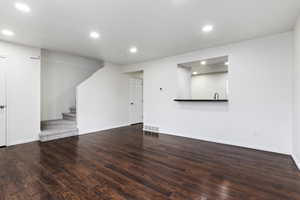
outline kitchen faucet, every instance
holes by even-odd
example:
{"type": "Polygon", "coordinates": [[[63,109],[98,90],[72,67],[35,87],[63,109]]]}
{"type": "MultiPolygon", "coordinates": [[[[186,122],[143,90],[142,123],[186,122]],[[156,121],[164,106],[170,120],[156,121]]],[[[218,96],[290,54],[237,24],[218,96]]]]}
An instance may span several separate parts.
{"type": "Polygon", "coordinates": [[[219,93],[215,92],[217,93],[214,93],[214,100],[219,100],[219,93]]]}

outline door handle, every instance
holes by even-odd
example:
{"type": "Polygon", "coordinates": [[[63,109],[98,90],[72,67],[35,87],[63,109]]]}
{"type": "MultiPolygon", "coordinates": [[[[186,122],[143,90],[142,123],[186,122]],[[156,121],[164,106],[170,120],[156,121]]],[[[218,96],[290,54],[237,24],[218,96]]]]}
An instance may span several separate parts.
{"type": "Polygon", "coordinates": [[[5,109],[7,107],[4,105],[0,105],[0,109],[5,109]]]}

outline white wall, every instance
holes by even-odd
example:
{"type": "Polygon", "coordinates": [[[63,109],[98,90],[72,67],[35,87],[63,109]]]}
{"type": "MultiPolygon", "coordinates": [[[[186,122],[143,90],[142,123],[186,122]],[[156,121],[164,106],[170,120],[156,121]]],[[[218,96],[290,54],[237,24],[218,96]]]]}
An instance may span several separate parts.
{"type": "Polygon", "coordinates": [[[294,118],[293,125],[293,157],[299,168],[300,170],[300,18],[299,18],[295,27],[294,40],[295,38],[295,53],[294,74],[294,91],[294,99],[293,120],[294,118]]]}
{"type": "Polygon", "coordinates": [[[103,64],[102,62],[92,59],[82,57],[60,52],[47,50],[42,50],[42,74],[41,72],[42,80],[42,120],[60,119],[63,112],[69,112],[69,108],[72,106],[75,106],[76,94],[76,86],[78,85],[101,67],[103,64]]]}
{"type": "Polygon", "coordinates": [[[289,154],[291,153],[292,121],[292,76],[293,54],[293,33],[290,32],[281,34],[234,44],[216,48],[212,48],[177,56],[124,67],[124,72],[144,70],[144,120],[145,124],[160,127],[160,132],[224,143],[258,149],[289,154]],[[229,72],[229,103],[208,103],[200,102],[180,103],[172,101],[176,97],[177,79],[177,64],[214,57],[224,56],[228,54],[230,63],[229,72]],[[162,87],[162,92],[158,89],[162,87]]]}
{"type": "Polygon", "coordinates": [[[191,68],[183,67],[178,67],[177,72],[177,77],[173,77],[178,79],[178,83],[177,94],[176,98],[181,99],[190,99],[191,97],[191,74],[192,76],[191,68]]]}
{"type": "Polygon", "coordinates": [[[191,81],[191,95],[193,99],[213,99],[216,92],[219,94],[219,98],[222,99],[227,99],[226,88],[226,82],[228,79],[228,73],[213,73],[211,74],[204,74],[200,75],[192,76],[191,81]]]}
{"type": "Polygon", "coordinates": [[[0,55],[8,58],[5,59],[6,71],[7,95],[7,137],[8,145],[30,142],[38,139],[40,128],[40,60],[30,59],[30,57],[40,57],[40,49],[10,44],[8,43],[0,42],[0,55]]]}
{"type": "Polygon", "coordinates": [[[80,134],[89,133],[121,126],[129,125],[129,88],[128,75],[123,74],[120,66],[109,63],[105,63],[104,67],[100,69],[89,78],[80,84],[77,88],[77,121],[80,134]]]}

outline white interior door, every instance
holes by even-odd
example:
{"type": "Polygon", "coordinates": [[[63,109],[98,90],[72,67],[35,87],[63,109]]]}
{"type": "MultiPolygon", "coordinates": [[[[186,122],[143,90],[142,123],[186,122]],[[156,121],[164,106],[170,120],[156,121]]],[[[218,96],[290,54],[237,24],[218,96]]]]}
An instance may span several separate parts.
{"type": "Polygon", "coordinates": [[[143,81],[140,79],[136,79],[132,78],[131,80],[130,78],[129,88],[130,86],[130,110],[129,108],[130,116],[130,122],[131,124],[142,123],[143,121],[143,81]]]}
{"type": "Polygon", "coordinates": [[[6,144],[6,90],[5,71],[5,59],[0,57],[0,146],[5,146],[6,144]]]}

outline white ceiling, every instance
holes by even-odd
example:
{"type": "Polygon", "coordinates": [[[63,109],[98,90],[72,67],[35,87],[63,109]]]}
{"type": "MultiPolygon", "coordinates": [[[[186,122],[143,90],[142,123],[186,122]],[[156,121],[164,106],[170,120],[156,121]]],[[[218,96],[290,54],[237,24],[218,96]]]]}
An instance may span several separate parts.
{"type": "Polygon", "coordinates": [[[17,11],[14,7],[15,0],[0,0],[0,29],[12,29],[15,33],[15,37],[0,36],[0,40],[10,41],[55,50],[60,50],[77,54],[101,59],[120,64],[129,64],[183,53],[199,49],[253,38],[288,31],[293,28],[296,18],[300,12],[300,0],[22,0],[31,6],[32,12],[27,14],[17,11]],[[205,34],[200,31],[204,24],[213,24],[215,28],[212,33],[205,34]],[[102,35],[100,39],[94,40],[89,37],[89,32],[96,30],[102,35]],[[137,46],[140,51],[136,54],[130,54],[128,50],[130,46],[137,46]]]}

